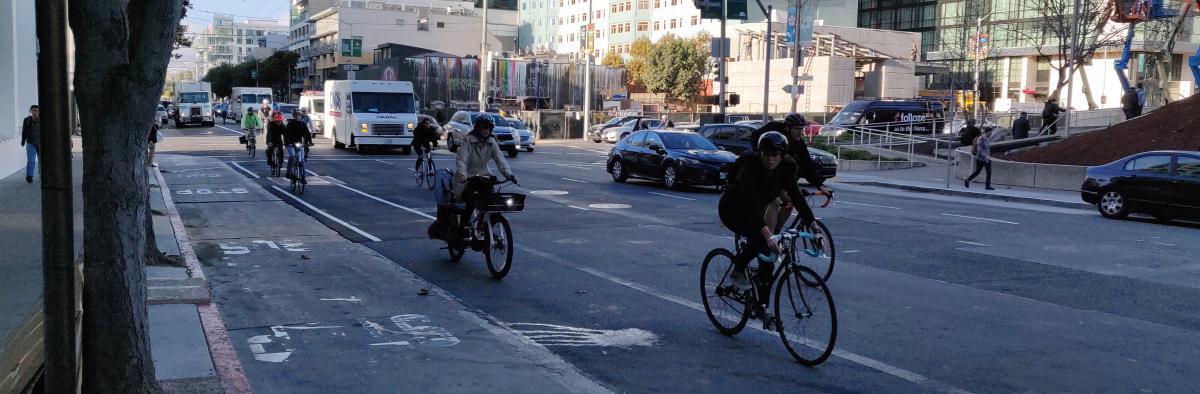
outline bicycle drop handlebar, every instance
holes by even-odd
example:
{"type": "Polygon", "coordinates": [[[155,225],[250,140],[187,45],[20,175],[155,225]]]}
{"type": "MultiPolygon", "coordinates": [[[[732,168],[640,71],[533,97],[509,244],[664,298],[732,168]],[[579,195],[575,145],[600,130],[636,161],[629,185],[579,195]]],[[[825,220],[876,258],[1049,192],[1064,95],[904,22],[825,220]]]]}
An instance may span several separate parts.
{"type": "Polygon", "coordinates": [[[810,191],[806,189],[802,189],[801,192],[804,196],[825,196],[824,202],[819,206],[822,208],[826,208],[831,204],[834,197],[834,193],[833,190],[829,190],[828,192],[820,190],[816,191],[810,191]]]}

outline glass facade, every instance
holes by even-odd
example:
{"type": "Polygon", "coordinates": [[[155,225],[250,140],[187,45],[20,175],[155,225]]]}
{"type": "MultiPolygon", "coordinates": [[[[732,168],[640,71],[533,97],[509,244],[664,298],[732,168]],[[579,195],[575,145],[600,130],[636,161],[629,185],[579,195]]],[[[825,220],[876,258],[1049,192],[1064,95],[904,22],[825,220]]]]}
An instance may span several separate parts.
{"type": "Polygon", "coordinates": [[[858,27],[863,28],[917,32],[922,33],[922,53],[936,50],[936,32],[937,20],[936,16],[938,4],[938,0],[859,0],[858,27]]]}

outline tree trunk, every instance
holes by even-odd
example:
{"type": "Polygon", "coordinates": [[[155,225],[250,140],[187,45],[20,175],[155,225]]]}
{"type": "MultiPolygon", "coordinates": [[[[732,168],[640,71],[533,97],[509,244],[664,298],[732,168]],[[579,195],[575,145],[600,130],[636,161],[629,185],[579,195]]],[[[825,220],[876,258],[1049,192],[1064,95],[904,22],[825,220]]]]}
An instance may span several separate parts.
{"type": "Polygon", "coordinates": [[[148,193],[145,166],[148,142],[144,126],[151,121],[162,88],[182,5],[180,0],[131,0],[127,2],[75,1],[70,3],[70,20],[75,42],[75,87],[83,128],[84,263],[83,386],[86,391],[130,393],[160,392],[155,376],[149,341],[144,267],[148,193]]]}
{"type": "Polygon", "coordinates": [[[1087,101],[1089,110],[1093,110],[1098,109],[1098,106],[1093,98],[1089,82],[1086,71],[1083,67],[1083,64],[1079,64],[1076,68],[1078,69],[1078,73],[1081,78],[1081,89],[1083,94],[1087,101]]]}

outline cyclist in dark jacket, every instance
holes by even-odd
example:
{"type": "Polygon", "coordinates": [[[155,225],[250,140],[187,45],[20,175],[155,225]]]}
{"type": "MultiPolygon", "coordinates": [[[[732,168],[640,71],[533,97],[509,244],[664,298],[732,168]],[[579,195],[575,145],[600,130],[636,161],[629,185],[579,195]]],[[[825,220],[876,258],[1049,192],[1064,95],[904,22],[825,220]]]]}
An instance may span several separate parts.
{"type": "Polygon", "coordinates": [[[436,128],[431,123],[430,118],[422,118],[414,130],[413,134],[412,149],[418,157],[413,171],[419,171],[426,157],[432,151],[432,146],[437,140],[436,128]]]}
{"type": "MultiPolygon", "coordinates": [[[[307,126],[302,119],[302,113],[299,110],[293,111],[293,119],[288,122],[283,133],[283,140],[290,160],[299,160],[299,173],[302,174],[306,172],[306,161],[304,158],[308,148],[312,143],[311,135],[307,126]],[[296,143],[301,143],[302,147],[295,147],[296,143]]],[[[307,184],[306,177],[300,177],[301,183],[307,184]]],[[[289,175],[292,175],[291,171],[289,166],[289,175]]]]}
{"type": "Polygon", "coordinates": [[[282,122],[274,120],[271,120],[267,127],[266,140],[269,146],[278,146],[282,149],[283,139],[283,135],[286,129],[286,124],[282,122]]]}
{"type": "MultiPolygon", "coordinates": [[[[760,254],[769,255],[780,251],[779,245],[769,238],[775,234],[765,221],[767,208],[776,201],[781,194],[785,194],[794,201],[802,201],[803,196],[796,183],[797,166],[786,154],[789,145],[786,137],[777,132],[766,132],[758,140],[758,152],[748,152],[739,157],[730,168],[731,180],[721,197],[718,205],[719,217],[724,225],[747,240],[747,244],[734,259],[735,269],[733,280],[742,288],[749,287],[745,270],[749,262],[760,254]]],[[[768,265],[759,267],[759,277],[769,282],[772,269],[769,262],[764,262],[768,265]]]]}
{"type": "MultiPolygon", "coordinates": [[[[787,156],[796,164],[797,170],[795,181],[804,178],[809,185],[816,187],[822,191],[830,192],[823,184],[824,179],[820,174],[818,164],[813,161],[804,138],[803,132],[807,122],[803,116],[797,113],[789,113],[782,122],[776,121],[769,122],[755,131],[752,135],[752,141],[757,142],[759,137],[765,133],[773,131],[782,133],[787,137],[788,143],[787,156]]],[[[780,194],[778,200],[767,208],[767,224],[777,232],[781,229],[794,207],[805,225],[812,223],[814,216],[810,207],[805,203],[797,204],[785,194],[780,194]]]]}

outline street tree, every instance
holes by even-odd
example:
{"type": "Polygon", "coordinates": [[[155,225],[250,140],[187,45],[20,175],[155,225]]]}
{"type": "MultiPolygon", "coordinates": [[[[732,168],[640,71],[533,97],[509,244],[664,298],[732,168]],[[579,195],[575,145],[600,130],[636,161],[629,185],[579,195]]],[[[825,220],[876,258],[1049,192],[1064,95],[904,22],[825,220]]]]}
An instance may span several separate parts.
{"type": "Polygon", "coordinates": [[[708,54],[700,52],[694,42],[668,34],[662,38],[652,50],[646,61],[645,82],[648,89],[652,92],[666,94],[668,103],[673,101],[685,103],[690,102],[699,94],[701,79],[707,68],[708,54]]]}
{"type": "Polygon", "coordinates": [[[628,62],[625,64],[629,74],[629,83],[632,85],[638,85],[645,86],[646,65],[647,59],[654,47],[654,43],[646,36],[640,36],[631,43],[628,62]]]}
{"type": "Polygon", "coordinates": [[[84,273],[82,349],[83,387],[90,391],[133,393],[151,393],[160,391],[156,380],[148,333],[145,274],[144,269],[148,191],[147,171],[144,166],[147,158],[148,130],[162,88],[184,7],[182,0],[132,0],[120,2],[94,1],[70,1],[69,18],[75,45],[74,90],[78,105],[83,133],[83,176],[84,222],[83,239],[84,273]]]}
{"type": "Polygon", "coordinates": [[[232,93],[232,89],[235,85],[235,66],[230,64],[223,64],[210,69],[202,79],[202,81],[209,82],[215,95],[219,97],[229,97],[232,93]]]}
{"type": "Polygon", "coordinates": [[[1075,74],[1079,71],[1084,94],[1090,109],[1098,108],[1091,94],[1086,74],[1080,71],[1098,49],[1121,44],[1127,28],[1115,29],[1108,26],[1111,9],[1111,2],[1104,0],[1079,0],[1078,19],[1078,30],[1073,32],[1072,25],[1075,0],[1032,0],[1022,4],[1029,13],[1037,16],[1018,24],[1006,24],[1009,34],[1031,43],[1037,52],[1037,58],[1048,64],[1057,77],[1055,85],[1049,96],[1057,99],[1075,74]]]}
{"type": "Polygon", "coordinates": [[[623,58],[618,54],[614,51],[608,51],[602,59],[601,64],[606,66],[615,68],[620,67],[624,67],[625,63],[623,58]]]}

